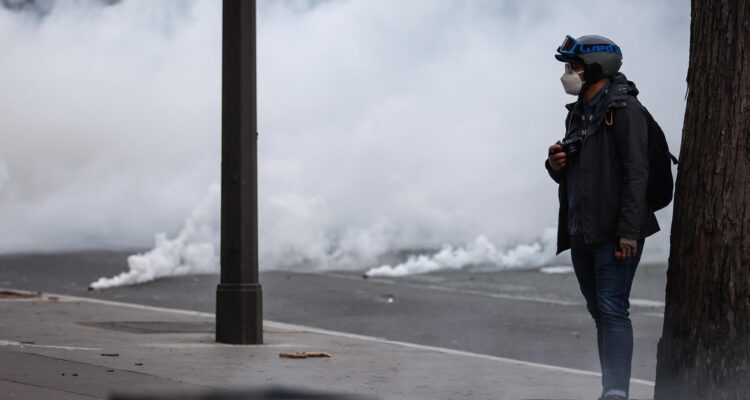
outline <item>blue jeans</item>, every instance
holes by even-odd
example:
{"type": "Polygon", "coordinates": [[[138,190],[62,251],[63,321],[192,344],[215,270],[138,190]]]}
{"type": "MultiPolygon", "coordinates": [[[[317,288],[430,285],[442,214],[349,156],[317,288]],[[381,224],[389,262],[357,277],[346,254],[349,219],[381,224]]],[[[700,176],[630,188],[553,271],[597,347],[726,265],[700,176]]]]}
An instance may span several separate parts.
{"type": "Polygon", "coordinates": [[[635,272],[641,256],[645,240],[639,240],[637,252],[635,256],[622,261],[617,260],[614,256],[615,250],[619,248],[619,241],[614,240],[600,243],[585,244],[581,235],[571,235],[571,256],[576,276],[589,311],[596,324],[598,352],[602,374],[603,397],[610,395],[618,395],[628,398],[633,346],[633,332],[628,310],[630,291],[635,272]]]}

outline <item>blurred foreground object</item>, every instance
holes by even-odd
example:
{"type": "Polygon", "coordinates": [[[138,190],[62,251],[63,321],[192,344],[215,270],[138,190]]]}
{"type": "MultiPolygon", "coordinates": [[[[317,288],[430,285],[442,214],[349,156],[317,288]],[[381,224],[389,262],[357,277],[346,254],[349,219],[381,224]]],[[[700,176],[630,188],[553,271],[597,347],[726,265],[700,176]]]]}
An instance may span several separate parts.
{"type": "Polygon", "coordinates": [[[296,352],[292,353],[281,353],[278,355],[282,358],[293,358],[297,359],[306,358],[330,358],[332,354],[324,352],[296,352]]]}
{"type": "Polygon", "coordinates": [[[356,395],[346,394],[340,394],[317,392],[279,388],[269,388],[271,389],[226,391],[219,391],[219,390],[196,393],[181,391],[170,392],[164,391],[145,394],[115,394],[109,397],[110,400],[290,400],[295,399],[304,400],[308,399],[313,400],[374,400],[374,398],[356,395]]]}

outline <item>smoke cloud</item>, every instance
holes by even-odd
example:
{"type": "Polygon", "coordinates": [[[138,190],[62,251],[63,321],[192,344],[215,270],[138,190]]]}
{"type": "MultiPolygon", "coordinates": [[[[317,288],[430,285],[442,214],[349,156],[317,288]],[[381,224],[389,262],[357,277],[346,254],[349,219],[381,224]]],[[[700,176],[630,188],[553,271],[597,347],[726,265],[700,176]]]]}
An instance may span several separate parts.
{"type": "MultiPolygon", "coordinates": [[[[564,2],[410,0],[406,1],[260,1],[258,19],[260,243],[262,268],[378,268],[381,254],[402,249],[436,249],[396,267],[411,273],[433,268],[453,268],[465,262],[491,263],[499,268],[569,264],[569,255],[550,256],[546,229],[556,226],[557,189],[542,167],[547,146],[563,136],[564,103],[572,101],[560,87],[561,65],[551,57],[564,35],[600,34],[613,38],[624,50],[623,72],[641,88],[641,100],[664,128],[673,153],[678,154],[683,114],[689,35],[689,1],[564,2]]],[[[216,271],[218,201],[204,200],[219,195],[212,185],[219,181],[221,18],[220,2],[129,0],[105,7],[92,2],[58,2],[42,19],[15,12],[0,12],[0,116],[0,253],[97,248],[155,248],[129,260],[131,271],[116,279],[130,283],[167,274],[216,271]]],[[[662,231],[647,241],[643,259],[665,262],[672,208],[658,212],[662,231]]]]}
{"type": "Polygon", "coordinates": [[[101,278],[90,285],[91,289],[103,289],[111,287],[148,282],[161,277],[168,276],[191,274],[208,274],[218,272],[218,243],[220,224],[218,211],[220,206],[220,186],[212,185],[206,198],[200,202],[187,219],[183,228],[175,239],[168,239],[165,233],[156,234],[154,249],[143,254],[132,255],[127,258],[129,270],[111,278],[101,278]]]}
{"type": "Polygon", "coordinates": [[[438,252],[431,256],[422,255],[412,256],[405,262],[395,266],[385,265],[368,270],[364,275],[368,277],[381,276],[397,277],[413,274],[426,273],[439,270],[450,269],[460,269],[467,266],[481,266],[488,265],[493,269],[505,269],[541,267],[552,261],[555,257],[557,230],[550,228],[544,231],[542,243],[522,244],[505,252],[500,252],[485,236],[480,236],[464,248],[454,249],[451,245],[446,245],[438,252]]]}

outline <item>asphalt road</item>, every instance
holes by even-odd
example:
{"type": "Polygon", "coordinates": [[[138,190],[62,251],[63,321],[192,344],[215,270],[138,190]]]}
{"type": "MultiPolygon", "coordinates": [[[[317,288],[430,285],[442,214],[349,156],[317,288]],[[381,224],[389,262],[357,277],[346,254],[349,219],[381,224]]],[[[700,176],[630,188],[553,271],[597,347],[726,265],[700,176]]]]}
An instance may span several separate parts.
{"type": "MultiPolygon", "coordinates": [[[[428,345],[444,347],[566,367],[598,371],[593,320],[587,314],[574,274],[546,274],[531,270],[496,272],[441,272],[394,279],[362,278],[362,271],[338,271],[319,273],[305,273],[286,271],[261,272],[261,282],[264,292],[264,319],[428,345]]],[[[126,258],[132,251],[89,251],[76,253],[8,255],[0,256],[0,288],[12,288],[91,297],[163,307],[214,312],[217,275],[187,276],[164,279],[145,284],[99,291],[87,291],[88,284],[102,276],[111,276],[127,269],[126,258]]],[[[661,333],[666,265],[640,265],[632,290],[631,315],[635,331],[633,378],[653,380],[655,374],[656,346],[661,333]]]]}

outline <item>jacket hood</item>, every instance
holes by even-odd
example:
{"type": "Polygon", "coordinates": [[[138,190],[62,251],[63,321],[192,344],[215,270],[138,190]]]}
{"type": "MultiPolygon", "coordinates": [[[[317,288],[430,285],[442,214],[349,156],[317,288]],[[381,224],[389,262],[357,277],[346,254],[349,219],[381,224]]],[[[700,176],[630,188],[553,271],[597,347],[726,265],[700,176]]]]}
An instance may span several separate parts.
{"type": "Polygon", "coordinates": [[[615,91],[624,94],[631,95],[635,97],[639,94],[639,90],[636,87],[635,83],[627,79],[627,77],[622,73],[619,72],[612,76],[612,81],[610,90],[615,89],[615,91]]]}

